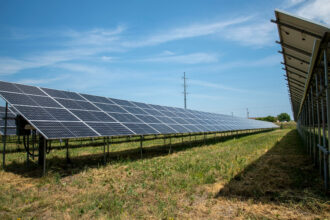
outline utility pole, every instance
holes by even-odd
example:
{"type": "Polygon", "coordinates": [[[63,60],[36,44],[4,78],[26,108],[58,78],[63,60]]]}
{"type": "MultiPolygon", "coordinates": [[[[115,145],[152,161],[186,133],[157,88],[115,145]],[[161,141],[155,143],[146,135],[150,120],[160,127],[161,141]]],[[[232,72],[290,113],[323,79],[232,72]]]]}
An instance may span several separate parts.
{"type": "Polygon", "coordinates": [[[184,93],[183,91],[184,95],[184,109],[188,108],[187,107],[186,102],[187,91],[186,90],[186,76],[184,71],[183,81],[184,79],[184,86],[183,84],[184,88],[184,93]]]}
{"type": "Polygon", "coordinates": [[[247,109],[247,118],[249,118],[249,111],[247,107],[246,111],[247,109]]]}

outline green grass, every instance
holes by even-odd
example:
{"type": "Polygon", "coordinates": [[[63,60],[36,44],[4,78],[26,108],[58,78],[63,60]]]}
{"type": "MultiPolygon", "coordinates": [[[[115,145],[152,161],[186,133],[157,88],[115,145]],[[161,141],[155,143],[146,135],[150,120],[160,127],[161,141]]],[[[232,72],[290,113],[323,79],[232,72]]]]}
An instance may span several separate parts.
{"type": "MultiPolygon", "coordinates": [[[[40,170],[28,171],[24,162],[26,155],[22,153],[8,153],[8,168],[6,172],[0,170],[0,219],[27,218],[56,218],[89,219],[93,218],[110,219],[138,219],[205,218],[209,219],[222,218],[250,218],[254,219],[281,218],[329,218],[329,203],[322,191],[322,182],[318,177],[317,171],[312,168],[297,134],[296,130],[281,129],[227,140],[216,143],[210,142],[206,145],[201,144],[190,147],[189,144],[172,146],[173,153],[169,154],[168,147],[146,147],[141,160],[137,143],[125,143],[111,147],[111,159],[106,165],[102,165],[102,147],[95,147],[71,149],[70,153],[73,164],[65,165],[65,150],[57,150],[48,155],[48,172],[45,177],[39,178],[40,170]]],[[[155,140],[143,144],[147,146],[163,144],[163,140],[155,140]]],[[[176,138],[171,143],[180,143],[182,138],[176,138]]]]}

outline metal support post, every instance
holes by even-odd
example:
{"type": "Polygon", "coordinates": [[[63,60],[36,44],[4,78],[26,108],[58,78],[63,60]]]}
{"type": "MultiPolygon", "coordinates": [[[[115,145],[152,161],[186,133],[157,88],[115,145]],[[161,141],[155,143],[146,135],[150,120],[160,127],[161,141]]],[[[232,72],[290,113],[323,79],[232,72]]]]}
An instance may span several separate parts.
{"type": "Polygon", "coordinates": [[[191,148],[191,134],[189,132],[189,145],[191,148]]]}
{"type": "Polygon", "coordinates": [[[107,137],[107,156],[109,160],[110,156],[109,149],[110,147],[110,142],[109,144],[110,140],[110,137],[107,137]]]}
{"type": "Polygon", "coordinates": [[[29,136],[28,134],[26,138],[27,142],[26,144],[27,150],[27,167],[29,167],[29,150],[30,152],[29,145],[29,136]]]}
{"type": "Polygon", "coordinates": [[[144,138],[142,134],[140,137],[140,151],[141,157],[142,159],[143,151],[143,138],[144,138]]]}
{"type": "Polygon", "coordinates": [[[314,98],[313,91],[313,87],[312,85],[310,89],[311,99],[311,104],[312,120],[312,141],[311,154],[311,158],[312,156],[313,160],[315,160],[316,145],[316,141],[315,128],[315,124],[314,107],[314,98]]]}
{"type": "Polygon", "coordinates": [[[106,139],[104,136],[103,140],[104,144],[103,142],[103,156],[104,164],[106,164],[106,139]]]}
{"type": "Polygon", "coordinates": [[[36,159],[34,158],[35,150],[36,136],[36,130],[32,130],[32,160],[36,159]]]}
{"type": "MultiPolygon", "coordinates": [[[[319,102],[320,104],[319,95],[319,91],[318,86],[319,88],[318,81],[318,76],[316,72],[315,77],[315,83],[316,95],[317,99],[316,100],[317,116],[317,125],[318,123],[317,138],[318,136],[317,144],[321,144],[321,136],[320,119],[320,115],[319,102]]],[[[315,161],[315,165],[318,166],[320,166],[319,165],[318,161],[320,160],[320,156],[321,152],[319,148],[317,148],[316,158],[315,161]]]]}
{"type": "Polygon", "coordinates": [[[171,153],[172,149],[172,145],[171,136],[170,134],[169,144],[170,146],[169,153],[171,153]]]}
{"type": "MultiPolygon", "coordinates": [[[[325,108],[324,103],[324,97],[321,93],[321,102],[322,118],[322,146],[325,147],[326,145],[326,141],[325,124],[325,111],[324,106],[325,108]]],[[[321,150],[320,163],[320,170],[321,172],[324,171],[324,166],[322,166],[322,158],[324,161],[325,157],[325,155],[321,150]]],[[[320,80],[322,84],[321,84],[322,86],[322,90],[324,87],[324,80],[320,80]]],[[[319,78],[322,79],[322,77],[319,78]]]]}
{"type": "Polygon", "coordinates": [[[45,176],[46,172],[46,155],[47,143],[46,139],[44,139],[44,143],[43,146],[44,144],[43,149],[43,176],[45,176]]]}
{"type": "Polygon", "coordinates": [[[6,102],[5,112],[4,127],[3,143],[3,169],[5,169],[5,162],[6,150],[6,146],[7,130],[7,124],[8,108],[8,103],[6,102]]]}
{"type": "Polygon", "coordinates": [[[330,137],[329,133],[330,131],[330,90],[328,82],[328,63],[327,52],[327,48],[325,48],[324,51],[323,55],[324,61],[324,73],[325,81],[324,79],[326,91],[326,98],[327,118],[327,122],[328,132],[327,142],[324,146],[327,151],[324,156],[324,175],[325,185],[325,189],[328,190],[329,186],[329,180],[330,172],[329,174],[330,168],[330,163],[329,165],[330,157],[329,159],[330,143],[329,139],[330,137]]]}
{"type": "Polygon", "coordinates": [[[69,140],[67,140],[69,139],[65,140],[66,154],[66,162],[69,163],[70,163],[69,150],[69,140]]]}

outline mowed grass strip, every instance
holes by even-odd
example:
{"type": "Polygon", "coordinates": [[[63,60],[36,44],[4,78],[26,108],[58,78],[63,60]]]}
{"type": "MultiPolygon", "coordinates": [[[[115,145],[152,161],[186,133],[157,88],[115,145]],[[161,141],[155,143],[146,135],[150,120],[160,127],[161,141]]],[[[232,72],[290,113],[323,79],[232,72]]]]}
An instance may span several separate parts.
{"type": "MultiPolygon", "coordinates": [[[[209,219],[218,218],[263,218],[329,218],[329,199],[322,194],[322,183],[304,152],[304,148],[299,140],[296,130],[285,129],[246,136],[212,144],[197,147],[173,148],[173,154],[161,154],[149,155],[146,151],[142,159],[123,158],[111,160],[108,164],[95,167],[86,166],[68,174],[71,167],[64,167],[54,164],[46,177],[38,178],[31,177],[20,173],[0,171],[0,219],[27,218],[89,219],[93,218],[110,219],[160,219],[205,218],[209,219]]],[[[88,149],[83,148],[72,150],[71,155],[80,155],[92,152],[95,148],[88,149]]],[[[57,156],[66,152],[56,152],[57,156]]],[[[87,162],[89,157],[83,160],[87,162]]]]}

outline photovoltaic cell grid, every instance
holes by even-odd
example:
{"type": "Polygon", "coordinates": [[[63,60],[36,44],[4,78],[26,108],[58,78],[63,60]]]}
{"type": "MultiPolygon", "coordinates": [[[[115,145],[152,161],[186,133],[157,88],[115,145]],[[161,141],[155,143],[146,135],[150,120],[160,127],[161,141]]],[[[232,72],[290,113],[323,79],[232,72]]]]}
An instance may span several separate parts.
{"type": "MultiPolygon", "coordinates": [[[[6,134],[9,135],[15,135],[16,133],[16,129],[15,120],[13,119],[8,119],[7,122],[7,130],[6,134]]],[[[4,130],[5,122],[3,118],[5,117],[5,107],[0,106],[0,134],[2,135],[4,134],[4,130]]],[[[9,108],[8,107],[7,117],[12,118],[16,116],[16,114],[9,108]]]]}
{"type": "Polygon", "coordinates": [[[58,90],[5,82],[0,81],[0,94],[18,114],[22,115],[33,126],[47,139],[73,138],[80,137],[120,136],[135,135],[188,133],[207,132],[269,128],[278,127],[272,123],[253,120],[217,114],[179,108],[148,104],[111,98],[58,90]]]}

